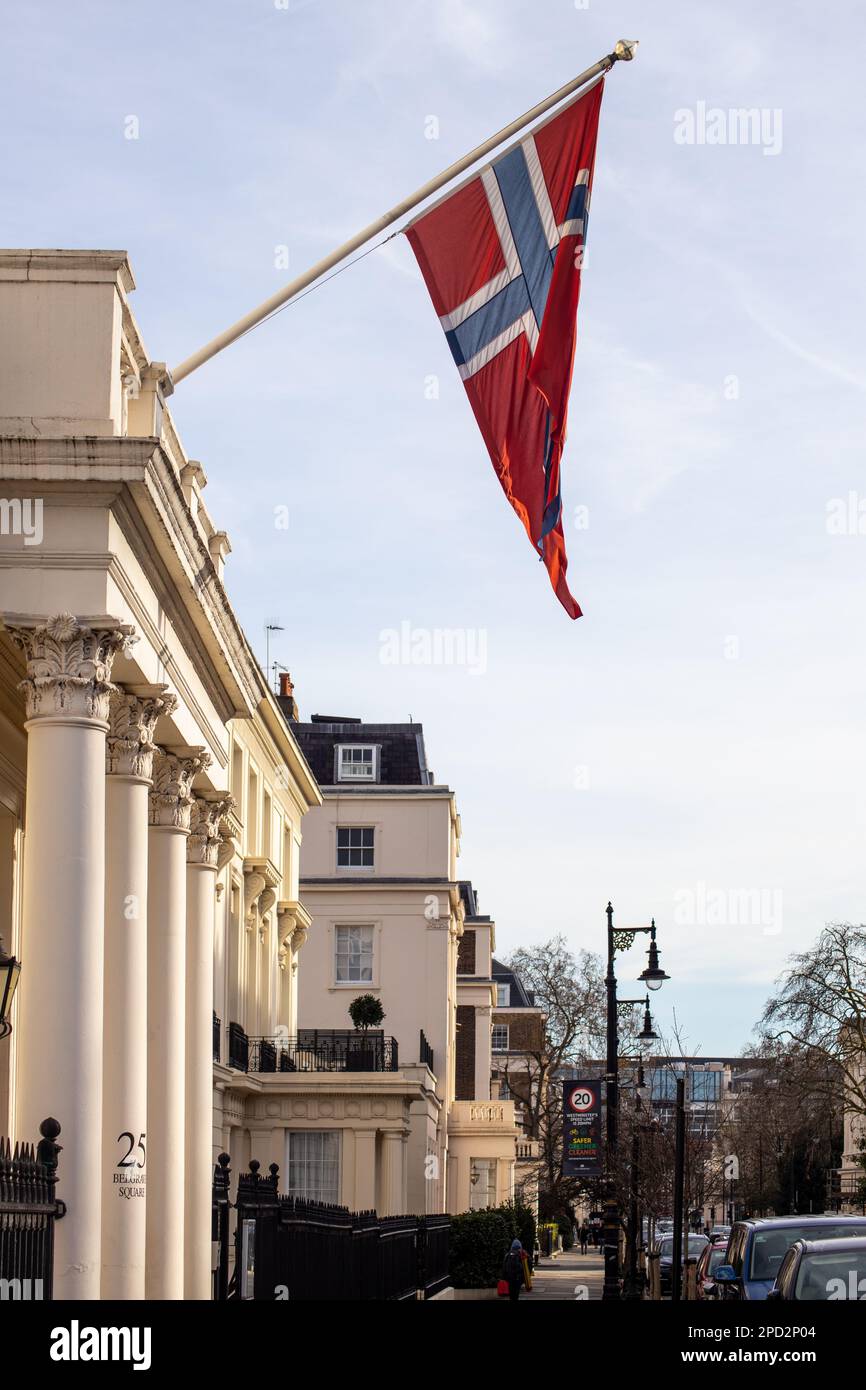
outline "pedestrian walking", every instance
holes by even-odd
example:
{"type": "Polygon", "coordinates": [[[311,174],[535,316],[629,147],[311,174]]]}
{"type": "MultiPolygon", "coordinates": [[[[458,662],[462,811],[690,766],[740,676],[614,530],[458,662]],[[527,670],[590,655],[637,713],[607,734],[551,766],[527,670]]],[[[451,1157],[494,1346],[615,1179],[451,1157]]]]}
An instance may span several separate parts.
{"type": "Polygon", "coordinates": [[[589,1230],[586,1222],[584,1220],[579,1229],[579,1237],[581,1253],[583,1255],[587,1254],[587,1250],[589,1235],[589,1230]]]}
{"type": "Polygon", "coordinates": [[[504,1260],[501,1279],[508,1285],[508,1296],[510,1301],[518,1301],[521,1289],[524,1283],[524,1253],[520,1240],[515,1238],[504,1260]]]}

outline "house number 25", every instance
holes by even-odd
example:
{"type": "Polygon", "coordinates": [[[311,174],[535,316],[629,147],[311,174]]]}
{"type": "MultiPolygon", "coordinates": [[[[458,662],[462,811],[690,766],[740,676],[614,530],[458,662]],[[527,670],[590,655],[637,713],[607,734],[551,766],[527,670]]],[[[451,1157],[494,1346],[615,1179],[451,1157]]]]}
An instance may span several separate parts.
{"type": "Polygon", "coordinates": [[[117,1168],[133,1168],[144,1169],[146,1161],[145,1133],[140,1133],[137,1144],[134,1135],[130,1132],[122,1132],[118,1137],[118,1143],[128,1140],[128,1147],[124,1156],[117,1164],[117,1168]],[[136,1161],[135,1152],[140,1153],[140,1161],[136,1161]]]}

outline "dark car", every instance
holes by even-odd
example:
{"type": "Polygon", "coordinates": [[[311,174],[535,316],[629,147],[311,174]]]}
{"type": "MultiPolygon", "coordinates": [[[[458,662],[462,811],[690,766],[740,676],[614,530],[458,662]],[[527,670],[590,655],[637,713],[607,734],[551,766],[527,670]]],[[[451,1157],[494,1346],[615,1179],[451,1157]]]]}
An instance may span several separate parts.
{"type": "MultiPolygon", "coordinates": [[[[656,1247],[659,1255],[659,1269],[661,1292],[663,1296],[671,1296],[673,1289],[673,1270],[674,1240],[672,1236],[663,1236],[656,1247]]],[[[688,1237],[688,1258],[697,1259],[703,1252],[708,1243],[707,1236],[691,1233],[688,1237]]]]}
{"type": "Polygon", "coordinates": [[[836,1240],[861,1236],[866,1237],[866,1217],[822,1216],[795,1216],[745,1220],[735,1223],[728,1243],[726,1261],[715,1270],[715,1280],[723,1297],[755,1301],[765,1300],[776,1279],[787,1251],[798,1240],[836,1240]]]}
{"type": "Polygon", "coordinates": [[[715,1270],[726,1261],[727,1239],[710,1241],[701,1254],[696,1268],[696,1296],[698,1300],[715,1299],[718,1295],[717,1286],[714,1276],[715,1270]]]}
{"type": "Polygon", "coordinates": [[[831,1301],[866,1300],[866,1236],[861,1237],[825,1240],[797,1240],[784,1257],[775,1284],[768,1294],[768,1299],[791,1301],[831,1301]]]}

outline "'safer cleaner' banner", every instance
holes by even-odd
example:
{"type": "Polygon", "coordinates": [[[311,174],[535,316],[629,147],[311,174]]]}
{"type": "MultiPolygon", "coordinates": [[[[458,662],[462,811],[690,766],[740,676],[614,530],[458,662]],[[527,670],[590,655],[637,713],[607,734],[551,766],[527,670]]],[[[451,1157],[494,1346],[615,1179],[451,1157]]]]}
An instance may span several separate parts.
{"type": "Polygon", "coordinates": [[[599,1177],[603,1170],[602,1138],[601,1079],[570,1081],[563,1082],[563,1146],[562,1169],[564,1175],[574,1177],[599,1177]]]}

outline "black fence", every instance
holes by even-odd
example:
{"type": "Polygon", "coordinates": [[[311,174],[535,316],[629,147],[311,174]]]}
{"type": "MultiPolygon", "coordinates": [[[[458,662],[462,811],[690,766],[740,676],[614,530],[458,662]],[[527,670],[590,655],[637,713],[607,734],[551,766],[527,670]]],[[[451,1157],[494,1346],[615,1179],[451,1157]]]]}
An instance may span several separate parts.
{"type": "Polygon", "coordinates": [[[230,1068],[246,1072],[248,1068],[249,1058],[249,1041],[243,1028],[235,1022],[230,1022],[228,1028],[228,1064],[230,1068]]]}
{"type": "MultiPolygon", "coordinates": [[[[248,1173],[239,1175],[236,1204],[235,1273],[228,1282],[228,1241],[219,1245],[214,1297],[261,1301],[407,1301],[430,1297],[449,1286],[448,1250],[450,1219],[447,1215],[378,1217],[374,1211],[352,1213],[348,1209],[279,1195],[279,1169],[275,1163],[264,1176],[254,1160],[248,1173]]],[[[222,1154],[214,1178],[214,1232],[223,1221],[227,1237],[228,1156],[222,1154]]]]}
{"type": "Polygon", "coordinates": [[[423,1030],[421,1030],[419,1044],[419,1060],[422,1064],[426,1064],[432,1074],[434,1071],[434,1056],[432,1047],[429,1044],[423,1030]]]}
{"type": "Polygon", "coordinates": [[[26,1301],[47,1301],[53,1298],[53,1266],[55,1222],[65,1214],[65,1204],[55,1198],[57,1159],[60,1146],[55,1143],[61,1127],[56,1120],[46,1119],[40,1127],[42,1138],[34,1151],[32,1144],[16,1144],[13,1149],[9,1140],[0,1138],[0,1276],[5,1298],[26,1301]]]}
{"type": "Polygon", "coordinates": [[[221,1022],[214,1010],[213,1017],[213,1033],[212,1037],[213,1059],[214,1063],[220,1063],[221,1059],[221,1022]]]}
{"type": "Polygon", "coordinates": [[[246,1072],[260,1073],[279,1072],[395,1072],[399,1065],[397,1040],[375,1030],[364,1031],[338,1030],[299,1030],[298,1034],[266,1037],[249,1037],[240,1025],[230,1022],[228,1032],[228,1063],[230,1067],[246,1072]]]}

